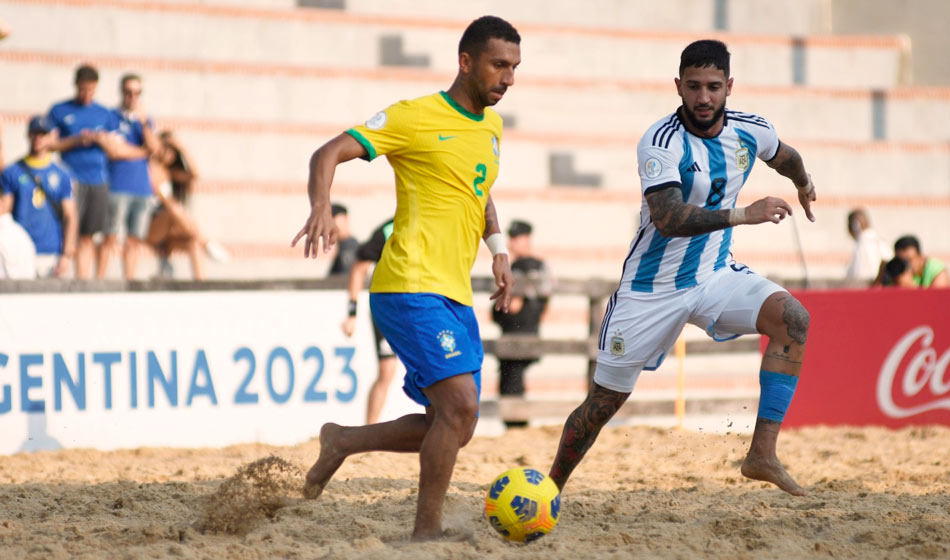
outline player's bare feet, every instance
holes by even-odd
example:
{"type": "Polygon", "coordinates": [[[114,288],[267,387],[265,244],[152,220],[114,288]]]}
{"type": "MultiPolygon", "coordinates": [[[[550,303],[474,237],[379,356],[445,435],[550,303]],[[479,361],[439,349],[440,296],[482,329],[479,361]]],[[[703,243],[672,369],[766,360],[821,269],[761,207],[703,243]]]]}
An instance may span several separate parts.
{"type": "Polygon", "coordinates": [[[304,497],[308,499],[317,499],[336,471],[342,464],[347,456],[339,447],[338,440],[342,427],[332,423],[325,423],[321,430],[320,437],[320,453],[318,459],[307,473],[303,490],[304,497]]]}
{"type": "Polygon", "coordinates": [[[444,534],[440,527],[433,530],[414,531],[410,541],[415,542],[423,542],[430,541],[445,540],[447,535],[444,534]]]}
{"type": "Polygon", "coordinates": [[[795,496],[805,496],[806,492],[787,472],[781,463],[776,457],[768,458],[756,455],[750,452],[746,457],[741,467],[741,471],[742,475],[750,479],[763,481],[773,483],[781,489],[795,496]]]}

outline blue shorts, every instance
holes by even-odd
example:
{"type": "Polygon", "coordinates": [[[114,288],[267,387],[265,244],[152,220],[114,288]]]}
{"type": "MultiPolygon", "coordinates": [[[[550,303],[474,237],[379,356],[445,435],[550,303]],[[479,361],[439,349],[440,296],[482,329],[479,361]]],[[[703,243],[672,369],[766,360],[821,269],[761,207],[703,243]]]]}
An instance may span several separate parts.
{"type": "Polygon", "coordinates": [[[472,373],[480,396],[483,351],[477,321],[472,307],[463,305],[437,294],[427,293],[370,293],[370,307],[375,323],[407,370],[403,390],[414,401],[427,407],[431,403],[421,390],[445,379],[461,374],[472,373]]]}

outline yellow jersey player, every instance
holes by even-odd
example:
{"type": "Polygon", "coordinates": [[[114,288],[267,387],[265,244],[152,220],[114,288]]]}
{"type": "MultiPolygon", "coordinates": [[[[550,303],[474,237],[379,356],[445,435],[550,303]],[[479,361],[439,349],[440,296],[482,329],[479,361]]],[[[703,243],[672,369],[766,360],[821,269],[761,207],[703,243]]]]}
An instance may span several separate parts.
{"type": "Polygon", "coordinates": [[[320,456],[307,474],[304,495],[316,499],[348,455],[370,451],[420,452],[420,489],[413,536],[414,541],[441,537],[441,509],[459,450],[471,439],[477,420],[483,350],[473,309],[470,273],[481,238],[493,253],[493,272],[498,290],[491,296],[496,308],[507,311],[513,281],[505,245],[490,192],[498,171],[503,120],[491,109],[514,82],[514,72],[520,61],[520,35],[507,21],[487,15],[470,23],[459,43],[459,72],[449,90],[408,101],[401,101],[374,115],[364,124],[348,130],[318,149],[310,160],[309,192],[312,212],[292,244],[304,239],[304,255],[312,257],[332,247],[338,239],[331,216],[329,191],[336,165],[360,157],[369,161],[385,154],[395,173],[397,198],[394,226],[375,271],[369,292],[373,319],[407,369],[403,391],[426,409],[424,414],[407,415],[390,422],[351,428],[328,423],[322,427],[320,456]]]}

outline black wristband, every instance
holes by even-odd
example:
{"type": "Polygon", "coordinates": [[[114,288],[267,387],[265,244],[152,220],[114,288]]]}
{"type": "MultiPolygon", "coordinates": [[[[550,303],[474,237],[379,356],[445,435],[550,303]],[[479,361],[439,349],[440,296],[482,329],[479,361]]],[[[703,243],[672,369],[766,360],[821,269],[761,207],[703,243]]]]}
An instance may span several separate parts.
{"type": "Polygon", "coordinates": [[[349,300],[347,309],[348,311],[348,316],[352,317],[356,316],[357,312],[357,301],[353,300],[349,300]]]}

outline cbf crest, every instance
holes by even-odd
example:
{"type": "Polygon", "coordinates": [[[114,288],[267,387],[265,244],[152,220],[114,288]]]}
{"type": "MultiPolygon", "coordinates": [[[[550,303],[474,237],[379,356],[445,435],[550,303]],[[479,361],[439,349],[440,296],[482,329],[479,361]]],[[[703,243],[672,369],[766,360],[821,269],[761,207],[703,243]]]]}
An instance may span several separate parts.
{"type": "Polygon", "coordinates": [[[451,358],[459,355],[462,353],[456,350],[456,342],[453,331],[449,330],[444,330],[438,333],[438,339],[442,349],[445,353],[445,358],[451,358]]]}
{"type": "Polygon", "coordinates": [[[500,153],[498,138],[496,136],[492,135],[491,142],[492,146],[492,150],[495,157],[499,157],[500,153]]]}
{"type": "Polygon", "coordinates": [[[736,151],[736,167],[741,172],[748,170],[751,165],[751,160],[749,148],[740,139],[739,146],[736,151]]]}

